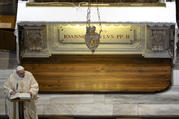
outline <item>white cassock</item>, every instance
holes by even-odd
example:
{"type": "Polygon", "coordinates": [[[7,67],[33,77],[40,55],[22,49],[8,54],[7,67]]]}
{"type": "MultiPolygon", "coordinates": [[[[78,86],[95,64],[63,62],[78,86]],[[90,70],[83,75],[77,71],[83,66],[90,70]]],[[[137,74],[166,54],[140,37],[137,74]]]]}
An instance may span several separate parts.
{"type": "MultiPolygon", "coordinates": [[[[10,75],[8,79],[4,84],[4,86],[6,97],[8,97],[10,92],[12,91],[21,92],[19,93],[24,93],[31,92],[32,94],[32,101],[28,102],[24,102],[24,115],[25,119],[38,119],[36,106],[35,103],[37,99],[37,95],[39,90],[39,87],[37,82],[31,72],[25,71],[25,77],[21,79],[17,76],[16,72],[14,72],[10,75]],[[17,86],[18,84],[18,88],[17,86]]],[[[16,117],[18,118],[15,112],[17,112],[17,104],[14,104],[17,102],[9,102],[8,100],[8,111],[9,119],[15,119],[16,117]]]]}

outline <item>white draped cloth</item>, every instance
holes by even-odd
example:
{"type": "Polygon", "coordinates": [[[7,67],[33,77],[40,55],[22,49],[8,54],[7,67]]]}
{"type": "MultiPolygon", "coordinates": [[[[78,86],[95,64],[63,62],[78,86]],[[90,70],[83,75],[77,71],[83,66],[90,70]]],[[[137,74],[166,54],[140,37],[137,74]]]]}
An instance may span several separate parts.
{"type": "MultiPolygon", "coordinates": [[[[15,71],[10,75],[8,79],[4,84],[5,94],[7,98],[10,94],[11,91],[15,91],[20,93],[24,93],[31,92],[32,94],[32,101],[28,102],[24,102],[24,115],[25,119],[38,119],[36,106],[37,96],[39,89],[38,83],[37,82],[31,72],[25,71],[25,75],[24,78],[19,78],[15,71]]],[[[17,108],[18,110],[17,103],[18,102],[9,102],[8,100],[7,112],[8,110],[9,119],[18,119],[17,108]]]]}

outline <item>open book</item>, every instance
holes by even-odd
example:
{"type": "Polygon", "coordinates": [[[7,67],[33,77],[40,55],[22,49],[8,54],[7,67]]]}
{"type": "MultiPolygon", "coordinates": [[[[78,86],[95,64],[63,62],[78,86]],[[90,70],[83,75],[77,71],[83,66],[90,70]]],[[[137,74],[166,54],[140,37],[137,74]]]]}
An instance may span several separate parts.
{"type": "Polygon", "coordinates": [[[31,97],[30,93],[17,93],[14,95],[12,95],[8,98],[11,99],[31,99],[31,97]]]}

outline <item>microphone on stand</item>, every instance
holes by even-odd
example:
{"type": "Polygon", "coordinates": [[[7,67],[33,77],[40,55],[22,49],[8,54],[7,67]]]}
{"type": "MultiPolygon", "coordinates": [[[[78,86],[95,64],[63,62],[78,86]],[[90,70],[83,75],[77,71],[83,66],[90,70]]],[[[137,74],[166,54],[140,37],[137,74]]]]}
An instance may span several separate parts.
{"type": "Polygon", "coordinates": [[[16,93],[18,90],[18,82],[16,85],[16,93]]]}

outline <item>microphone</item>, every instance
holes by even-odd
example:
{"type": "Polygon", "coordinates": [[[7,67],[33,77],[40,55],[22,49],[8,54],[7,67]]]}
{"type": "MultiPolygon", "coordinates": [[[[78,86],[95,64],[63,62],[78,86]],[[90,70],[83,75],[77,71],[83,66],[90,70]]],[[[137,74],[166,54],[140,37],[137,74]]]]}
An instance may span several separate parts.
{"type": "Polygon", "coordinates": [[[16,92],[18,89],[18,83],[16,83],[16,92]]]}

